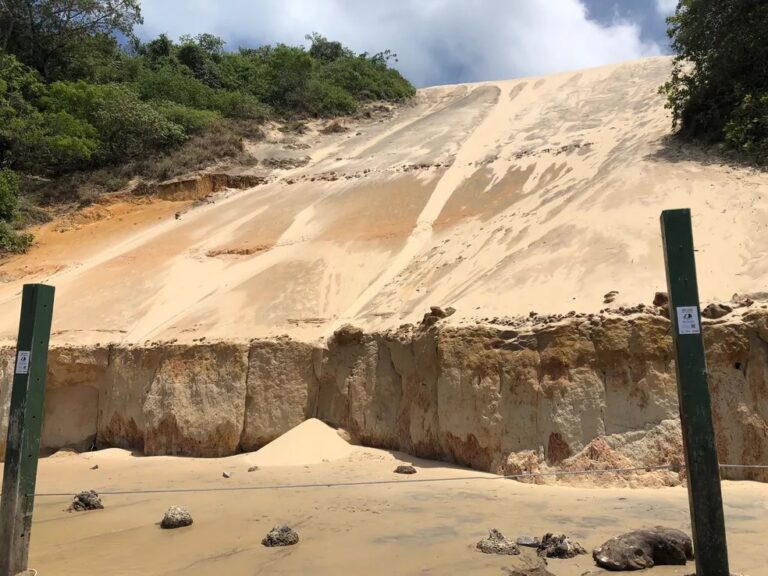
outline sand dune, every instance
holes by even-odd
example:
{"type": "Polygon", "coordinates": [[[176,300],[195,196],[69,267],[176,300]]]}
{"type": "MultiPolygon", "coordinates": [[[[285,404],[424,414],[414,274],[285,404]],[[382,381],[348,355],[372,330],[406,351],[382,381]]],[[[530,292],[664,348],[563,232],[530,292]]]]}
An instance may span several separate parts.
{"type": "MultiPolygon", "coordinates": [[[[58,287],[54,342],[84,343],[206,338],[236,340],[286,333],[301,339],[317,339],[348,320],[373,330],[417,319],[430,304],[455,306],[457,322],[501,315],[600,309],[605,292],[620,291],[614,306],[644,302],[665,285],[658,219],[662,208],[692,207],[702,299],[729,298],[733,293],[763,290],[768,278],[764,242],[768,220],[768,181],[764,173],[722,164],[669,142],[670,120],[656,91],[669,72],[670,60],[657,58],[542,78],[431,88],[420,91],[415,105],[399,110],[392,119],[359,121],[347,133],[325,136],[314,133],[305,138],[311,162],[304,167],[273,171],[271,183],[218,196],[214,202],[186,209],[180,220],[173,219],[174,203],[164,201],[60,232],[40,231],[40,246],[0,267],[7,280],[0,291],[0,337],[13,341],[21,282],[46,281],[58,287]]],[[[260,159],[295,154],[275,139],[251,147],[260,159]]]]}

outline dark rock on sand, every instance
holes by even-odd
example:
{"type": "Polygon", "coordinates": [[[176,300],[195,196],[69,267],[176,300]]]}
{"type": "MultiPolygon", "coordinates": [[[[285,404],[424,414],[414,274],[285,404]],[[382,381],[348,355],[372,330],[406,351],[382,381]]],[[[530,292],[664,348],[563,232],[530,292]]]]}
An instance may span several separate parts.
{"type": "Polygon", "coordinates": [[[539,538],[535,537],[527,536],[521,536],[516,539],[516,543],[520,546],[538,548],[541,542],[540,542],[539,538]]]}
{"type": "Polygon", "coordinates": [[[504,537],[502,533],[495,529],[491,529],[489,533],[488,537],[482,539],[476,544],[476,548],[482,552],[488,554],[515,555],[520,554],[520,550],[516,544],[510,540],[504,537]]]}
{"type": "Polygon", "coordinates": [[[593,552],[593,557],[599,567],[611,570],[640,570],[659,565],[685,565],[688,560],[693,560],[693,550],[691,538],[679,530],[659,526],[651,529],[644,529],[632,531],[610,539],[593,552]]]}
{"type": "Polygon", "coordinates": [[[168,529],[172,529],[189,526],[193,523],[193,521],[190,513],[184,508],[176,506],[171,506],[165,514],[161,522],[161,528],[168,529]]]}
{"type": "Polygon", "coordinates": [[[413,466],[409,465],[398,465],[394,471],[394,473],[401,474],[416,474],[416,470],[413,466]]]}
{"type": "Polygon", "coordinates": [[[565,559],[574,557],[581,554],[586,554],[587,552],[580,544],[572,540],[565,535],[555,535],[547,532],[544,536],[537,550],[539,555],[548,558],[561,558],[565,559]]]}
{"type": "Polygon", "coordinates": [[[298,533],[289,527],[285,526],[277,525],[262,539],[262,545],[269,547],[291,546],[297,544],[299,541],[298,533]]]}
{"type": "Polygon", "coordinates": [[[86,511],[99,509],[103,509],[104,507],[97,492],[91,490],[78,493],[74,498],[68,510],[71,511],[86,511]]]}

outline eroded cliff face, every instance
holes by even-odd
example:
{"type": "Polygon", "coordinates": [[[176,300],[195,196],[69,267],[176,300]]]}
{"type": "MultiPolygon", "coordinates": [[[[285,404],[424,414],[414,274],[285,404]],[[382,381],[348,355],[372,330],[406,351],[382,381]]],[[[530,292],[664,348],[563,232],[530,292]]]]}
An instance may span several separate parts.
{"type": "MultiPolygon", "coordinates": [[[[287,339],[255,340],[248,344],[212,343],[189,345],[158,345],[149,348],[115,347],[54,348],[50,352],[42,448],[119,446],[154,454],[218,456],[257,449],[310,416],[346,429],[356,441],[366,445],[400,450],[419,456],[452,461],[483,470],[512,474],[531,471],[658,465],[683,461],[669,321],[656,314],[601,319],[577,319],[525,329],[420,324],[371,335],[350,327],[339,330],[323,348],[287,339]]],[[[768,310],[755,309],[734,320],[705,323],[704,333],[721,463],[768,464],[768,310]]],[[[0,426],[4,442],[12,372],[13,349],[0,350],[0,426]]],[[[753,470],[728,471],[726,477],[768,480],[764,473],[753,470]]],[[[678,473],[655,474],[654,483],[673,484],[681,481],[678,473]]]]}

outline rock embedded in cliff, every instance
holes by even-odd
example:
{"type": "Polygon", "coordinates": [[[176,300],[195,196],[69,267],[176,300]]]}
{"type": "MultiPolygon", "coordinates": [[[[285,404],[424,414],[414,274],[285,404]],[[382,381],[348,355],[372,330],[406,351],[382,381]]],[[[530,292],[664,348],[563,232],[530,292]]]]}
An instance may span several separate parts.
{"type": "Polygon", "coordinates": [[[642,570],[660,565],[685,565],[687,561],[693,559],[693,550],[691,538],[679,530],[658,526],[651,529],[644,529],[632,531],[613,538],[607,541],[601,546],[593,551],[593,557],[598,566],[607,570],[620,571],[642,570]]]}
{"type": "Polygon", "coordinates": [[[668,306],[669,302],[669,297],[667,292],[656,292],[653,301],[653,306],[664,307],[668,306]]]}
{"type": "Polygon", "coordinates": [[[361,343],[364,336],[363,330],[350,324],[345,324],[335,331],[333,336],[337,343],[342,345],[346,344],[361,343]]]}
{"type": "Polygon", "coordinates": [[[194,522],[191,515],[185,508],[177,506],[171,506],[165,514],[161,522],[161,528],[166,529],[172,529],[189,526],[194,522]]]}
{"type": "Polygon", "coordinates": [[[603,303],[605,304],[609,304],[613,302],[614,302],[616,297],[619,293],[618,291],[613,290],[604,295],[604,298],[603,303]]]}
{"type": "Polygon", "coordinates": [[[565,559],[572,558],[579,555],[588,553],[579,543],[572,540],[565,535],[555,535],[551,533],[547,533],[543,537],[537,551],[540,556],[548,558],[558,558],[565,559]]]}
{"type": "Polygon", "coordinates": [[[287,526],[278,525],[273,527],[262,540],[262,545],[269,547],[274,547],[289,546],[297,544],[299,541],[299,534],[287,526]]]}
{"type": "Polygon", "coordinates": [[[394,473],[407,475],[416,474],[417,470],[413,466],[409,465],[398,465],[394,471],[394,473]]]}
{"type": "Polygon", "coordinates": [[[98,493],[92,490],[79,492],[74,498],[68,509],[70,512],[74,511],[78,512],[83,511],[95,510],[104,508],[98,493]]]}
{"type": "Polygon", "coordinates": [[[486,554],[515,555],[520,554],[520,549],[514,542],[504,537],[502,533],[495,529],[491,529],[488,536],[480,540],[476,545],[477,549],[486,554]]]}
{"type": "Polygon", "coordinates": [[[717,319],[722,317],[732,312],[733,308],[727,305],[718,303],[711,303],[702,310],[701,315],[706,318],[711,319],[717,319]]]}

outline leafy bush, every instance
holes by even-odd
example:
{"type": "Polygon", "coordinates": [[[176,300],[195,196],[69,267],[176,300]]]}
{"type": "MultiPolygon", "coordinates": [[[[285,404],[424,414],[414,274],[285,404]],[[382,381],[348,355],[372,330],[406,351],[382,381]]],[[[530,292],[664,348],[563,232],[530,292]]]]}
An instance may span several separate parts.
{"type": "Polygon", "coordinates": [[[11,228],[8,223],[0,221],[0,253],[26,253],[32,244],[34,239],[34,235],[27,233],[20,233],[11,228]]]}
{"type": "Polygon", "coordinates": [[[679,127],[682,136],[712,143],[722,143],[727,147],[746,152],[762,162],[768,161],[766,98],[768,94],[768,43],[765,39],[765,32],[768,28],[768,3],[751,0],[681,0],[674,16],[670,17],[668,33],[676,54],[672,77],[660,90],[667,95],[667,106],[672,110],[674,126],[679,127]]]}
{"type": "Polygon", "coordinates": [[[0,220],[7,222],[12,219],[19,203],[19,178],[14,172],[8,169],[2,169],[0,172],[0,220]]]}
{"type": "Polygon", "coordinates": [[[197,133],[208,129],[221,120],[221,116],[218,112],[193,108],[172,102],[162,101],[152,102],[153,107],[168,120],[181,126],[187,134],[197,133]]]}
{"type": "Polygon", "coordinates": [[[169,120],[149,104],[140,100],[134,93],[126,89],[116,93],[116,97],[105,102],[95,113],[94,124],[97,127],[106,157],[111,160],[117,160],[127,157],[146,155],[148,151],[157,150],[177,145],[184,141],[185,137],[184,129],[179,125],[169,120]]]}
{"type": "Polygon", "coordinates": [[[37,106],[46,96],[48,90],[34,71],[22,65],[12,57],[0,57],[0,136],[0,149],[5,151],[0,160],[20,169],[46,173],[57,173],[86,165],[98,146],[95,129],[86,122],[80,121],[63,110],[41,111],[37,106]]]}
{"type": "Polygon", "coordinates": [[[412,97],[415,93],[414,87],[395,70],[387,67],[386,63],[362,56],[340,58],[329,64],[324,72],[328,82],[345,90],[356,98],[364,100],[376,99],[385,100],[401,100],[412,97]]]}
{"type": "Polygon", "coordinates": [[[95,85],[79,82],[70,83],[57,82],[50,85],[47,96],[43,99],[44,105],[51,111],[70,114],[94,127],[98,135],[99,145],[99,154],[103,160],[111,161],[142,154],[181,143],[185,137],[184,129],[167,118],[150,104],[140,100],[137,94],[126,86],[117,84],[95,85]]]}
{"type": "Polygon", "coordinates": [[[768,163],[768,93],[756,98],[750,94],[746,95],[742,101],[731,114],[729,122],[725,127],[725,142],[732,148],[740,150],[756,158],[759,163],[768,163]]]}

